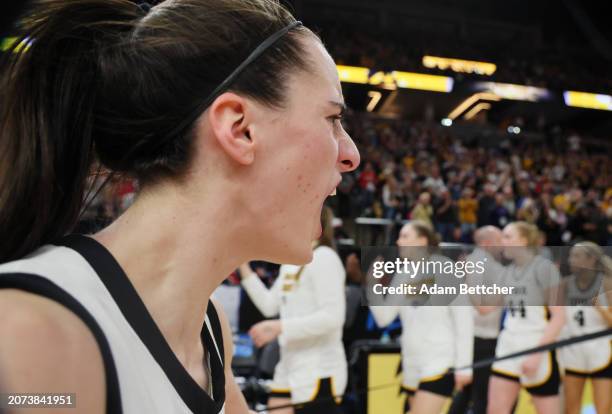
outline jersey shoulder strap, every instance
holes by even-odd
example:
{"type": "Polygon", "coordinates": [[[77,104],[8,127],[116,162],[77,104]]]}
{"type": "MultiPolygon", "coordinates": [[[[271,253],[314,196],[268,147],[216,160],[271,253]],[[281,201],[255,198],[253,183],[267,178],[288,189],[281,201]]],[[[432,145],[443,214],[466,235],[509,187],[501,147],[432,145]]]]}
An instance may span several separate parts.
{"type": "Polygon", "coordinates": [[[122,410],[121,397],[117,372],[115,364],[108,341],[101,328],[95,319],[78,300],[54,283],[47,279],[41,276],[33,274],[17,273],[2,273],[0,276],[0,289],[17,289],[41,296],[54,301],[64,306],[82,320],[94,336],[101,353],[104,365],[106,389],[106,410],[107,414],[121,414],[122,410]]]}

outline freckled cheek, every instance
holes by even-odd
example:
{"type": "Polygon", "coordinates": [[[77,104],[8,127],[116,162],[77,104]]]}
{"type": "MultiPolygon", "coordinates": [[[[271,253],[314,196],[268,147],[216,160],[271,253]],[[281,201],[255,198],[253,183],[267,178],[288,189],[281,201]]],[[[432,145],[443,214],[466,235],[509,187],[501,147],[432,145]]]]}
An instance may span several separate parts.
{"type": "Polygon", "coordinates": [[[325,197],[325,191],[333,172],[332,169],[335,165],[338,151],[337,144],[322,133],[318,135],[310,135],[309,139],[301,145],[296,155],[297,160],[295,164],[294,168],[285,170],[287,177],[292,177],[291,181],[295,184],[295,195],[301,199],[305,203],[307,207],[320,205],[325,197]]]}

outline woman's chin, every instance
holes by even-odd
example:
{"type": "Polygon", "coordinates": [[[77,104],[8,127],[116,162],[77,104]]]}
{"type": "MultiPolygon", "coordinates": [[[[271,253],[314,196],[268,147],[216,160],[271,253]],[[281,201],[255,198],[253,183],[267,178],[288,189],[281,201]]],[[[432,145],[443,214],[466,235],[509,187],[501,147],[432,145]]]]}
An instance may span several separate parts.
{"type": "Polygon", "coordinates": [[[286,244],[281,248],[271,250],[263,260],[273,263],[282,264],[288,264],[301,265],[309,263],[313,258],[312,243],[306,238],[303,239],[305,240],[298,245],[297,240],[291,240],[292,243],[286,244]]]}

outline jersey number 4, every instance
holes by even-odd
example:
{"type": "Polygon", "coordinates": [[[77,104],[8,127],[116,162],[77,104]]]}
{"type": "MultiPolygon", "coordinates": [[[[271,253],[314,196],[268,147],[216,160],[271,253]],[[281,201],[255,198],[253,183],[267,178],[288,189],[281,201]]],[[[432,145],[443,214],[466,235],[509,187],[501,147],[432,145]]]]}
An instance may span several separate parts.
{"type": "Polygon", "coordinates": [[[580,326],[584,326],[585,325],[585,321],[584,314],[583,310],[578,310],[574,315],[574,319],[580,326]]]}

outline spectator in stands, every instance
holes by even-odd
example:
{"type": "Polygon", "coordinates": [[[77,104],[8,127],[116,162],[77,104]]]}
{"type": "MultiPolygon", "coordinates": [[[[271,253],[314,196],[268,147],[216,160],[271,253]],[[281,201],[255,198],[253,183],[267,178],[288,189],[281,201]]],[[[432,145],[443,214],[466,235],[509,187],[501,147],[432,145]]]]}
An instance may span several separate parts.
{"type": "Polygon", "coordinates": [[[478,206],[478,202],[474,196],[474,189],[470,187],[466,187],[463,191],[461,198],[457,201],[458,207],[458,215],[461,228],[461,241],[469,244],[472,240],[472,234],[476,229],[478,206]]]}
{"type": "Polygon", "coordinates": [[[483,186],[484,191],[478,202],[478,226],[482,227],[486,225],[497,225],[492,220],[493,211],[495,207],[495,201],[496,185],[488,183],[483,186]]]}
{"type": "Polygon", "coordinates": [[[415,206],[412,210],[410,216],[410,220],[417,220],[426,223],[428,226],[433,227],[432,225],[433,209],[431,205],[431,196],[429,192],[424,192],[419,195],[417,202],[415,206]]]}
{"type": "Polygon", "coordinates": [[[494,204],[492,209],[491,214],[490,222],[497,227],[501,228],[511,222],[513,218],[508,210],[505,205],[505,196],[501,193],[496,193],[494,200],[494,204]]]}
{"type": "Polygon", "coordinates": [[[449,191],[445,188],[443,188],[436,199],[435,206],[434,222],[436,231],[440,234],[442,241],[447,242],[455,241],[455,230],[458,226],[458,221],[456,207],[452,199],[449,191]]]}
{"type": "Polygon", "coordinates": [[[443,179],[440,174],[440,170],[438,164],[431,165],[431,175],[426,178],[423,183],[423,187],[432,193],[435,194],[441,191],[446,188],[445,183],[443,179]]]}

